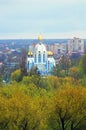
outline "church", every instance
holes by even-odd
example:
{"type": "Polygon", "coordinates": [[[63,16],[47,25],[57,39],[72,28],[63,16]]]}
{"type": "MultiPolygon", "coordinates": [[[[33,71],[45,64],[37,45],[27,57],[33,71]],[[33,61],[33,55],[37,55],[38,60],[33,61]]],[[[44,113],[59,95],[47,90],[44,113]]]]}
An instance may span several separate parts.
{"type": "Polygon", "coordinates": [[[46,47],[42,42],[42,37],[40,34],[38,37],[38,44],[36,44],[35,48],[34,46],[34,51],[33,52],[29,51],[27,57],[27,62],[26,60],[27,64],[26,62],[27,70],[27,72],[31,72],[30,71],[33,67],[37,67],[38,71],[41,75],[51,75],[51,74],[53,67],[54,65],[55,67],[55,59],[53,57],[53,53],[51,51],[47,51],[46,48],[46,47]]]}

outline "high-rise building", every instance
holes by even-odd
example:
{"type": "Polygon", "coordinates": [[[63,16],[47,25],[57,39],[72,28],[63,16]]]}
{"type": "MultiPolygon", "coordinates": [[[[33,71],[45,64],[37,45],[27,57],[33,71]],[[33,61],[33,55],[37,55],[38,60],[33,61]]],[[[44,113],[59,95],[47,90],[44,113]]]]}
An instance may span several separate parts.
{"type": "Polygon", "coordinates": [[[73,39],[69,39],[68,42],[68,53],[72,53],[70,54],[74,53],[78,53],[83,54],[84,52],[84,40],[79,38],[74,37],[73,39]]]}

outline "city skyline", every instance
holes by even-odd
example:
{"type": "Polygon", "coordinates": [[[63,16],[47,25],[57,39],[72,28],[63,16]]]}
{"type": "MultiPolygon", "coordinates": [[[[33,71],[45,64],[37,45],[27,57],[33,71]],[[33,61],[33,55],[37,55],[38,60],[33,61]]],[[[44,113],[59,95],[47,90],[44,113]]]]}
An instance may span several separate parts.
{"type": "Polygon", "coordinates": [[[0,2],[0,39],[9,38],[7,39],[14,38],[37,38],[40,32],[42,34],[44,38],[70,38],[75,37],[86,38],[86,15],[86,1],[84,0],[69,0],[71,1],[65,0],[56,0],[52,1],[46,0],[30,0],[32,1],[26,0],[2,0],[0,2]]]}

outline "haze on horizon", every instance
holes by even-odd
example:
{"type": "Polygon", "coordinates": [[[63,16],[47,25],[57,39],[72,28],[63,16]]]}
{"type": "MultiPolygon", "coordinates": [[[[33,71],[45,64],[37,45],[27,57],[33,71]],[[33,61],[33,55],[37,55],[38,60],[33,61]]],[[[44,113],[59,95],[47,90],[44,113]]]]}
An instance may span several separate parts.
{"type": "Polygon", "coordinates": [[[3,38],[37,38],[40,32],[42,34],[44,38],[64,38],[75,37],[73,36],[79,37],[86,38],[86,0],[56,0],[52,1],[48,0],[0,0],[0,39],[3,38]]]}

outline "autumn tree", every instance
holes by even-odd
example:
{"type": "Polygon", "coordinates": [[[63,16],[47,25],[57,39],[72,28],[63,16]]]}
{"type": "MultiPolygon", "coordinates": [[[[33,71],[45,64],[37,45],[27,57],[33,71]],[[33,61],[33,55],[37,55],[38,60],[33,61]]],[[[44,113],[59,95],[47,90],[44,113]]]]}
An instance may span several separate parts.
{"type": "Polygon", "coordinates": [[[82,64],[81,65],[83,66],[81,66],[84,73],[85,75],[86,73],[86,52],[85,52],[83,57],[82,58],[82,64]]]}
{"type": "Polygon", "coordinates": [[[57,65],[53,67],[52,71],[52,75],[60,77],[61,75],[61,70],[60,65],[56,64],[57,65]]]}
{"type": "Polygon", "coordinates": [[[0,88],[0,130],[79,130],[86,127],[85,122],[86,124],[86,87],[83,87],[79,85],[81,84],[75,85],[73,85],[71,80],[73,79],[68,77],[64,78],[60,78],[53,76],[46,77],[41,79],[41,85],[43,84],[44,87],[39,87],[35,85],[39,83],[38,79],[35,79],[34,76],[24,76],[22,81],[20,82],[12,82],[12,83],[0,88]]]}
{"type": "Polygon", "coordinates": [[[3,85],[2,80],[2,74],[0,74],[0,87],[4,86],[3,85]]]}
{"type": "Polygon", "coordinates": [[[86,119],[86,89],[82,88],[69,88],[71,87],[63,89],[62,89],[58,91],[57,91],[55,99],[55,115],[57,115],[58,119],[57,117],[57,122],[59,125],[61,129],[61,130],[72,129],[70,130],[75,130],[80,124],[82,122],[86,119]]]}
{"type": "Polygon", "coordinates": [[[75,79],[79,79],[80,77],[79,69],[77,67],[73,67],[71,68],[70,69],[70,76],[74,78],[75,79]]]}
{"type": "Polygon", "coordinates": [[[12,80],[15,81],[20,82],[22,79],[21,70],[18,70],[14,71],[11,75],[12,80]]]}
{"type": "Polygon", "coordinates": [[[71,62],[70,61],[69,56],[65,55],[63,55],[60,59],[59,64],[61,69],[64,70],[65,74],[65,76],[68,76],[69,74],[69,70],[71,62]]]}
{"type": "Polygon", "coordinates": [[[39,73],[37,66],[33,66],[29,72],[29,74],[30,76],[35,75],[40,75],[40,71],[39,73]]]}
{"type": "Polygon", "coordinates": [[[22,49],[22,53],[21,51],[22,55],[21,57],[20,68],[22,77],[26,75],[27,75],[26,64],[26,59],[27,53],[26,49],[22,49]]]}

